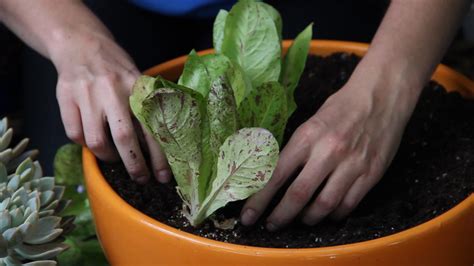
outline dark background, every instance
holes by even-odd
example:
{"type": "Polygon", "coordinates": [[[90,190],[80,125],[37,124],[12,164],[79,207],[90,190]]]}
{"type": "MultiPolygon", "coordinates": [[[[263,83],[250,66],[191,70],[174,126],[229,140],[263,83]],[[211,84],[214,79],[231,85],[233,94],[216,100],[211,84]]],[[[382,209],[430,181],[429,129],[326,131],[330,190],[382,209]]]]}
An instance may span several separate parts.
{"type": "MultiPolygon", "coordinates": [[[[57,148],[68,141],[59,116],[59,110],[55,95],[57,76],[55,69],[49,61],[27,47],[0,23],[0,117],[8,116],[15,131],[15,138],[27,137],[31,139],[30,147],[40,149],[40,160],[47,174],[52,174],[52,159],[57,148]]],[[[169,59],[188,53],[192,49],[200,50],[212,47],[212,27],[213,19],[200,19],[189,17],[169,17],[146,11],[131,5],[123,0],[93,0],[84,2],[93,10],[112,32],[120,45],[133,57],[140,71],[169,59]]],[[[284,24],[284,38],[293,38],[311,22],[314,22],[313,39],[329,39],[370,42],[385,12],[388,1],[372,0],[363,0],[313,1],[301,0],[283,1],[267,1],[281,12],[284,24]]],[[[459,34],[443,61],[470,77],[474,77],[474,46],[471,41],[470,30],[474,28],[470,24],[472,16],[467,16],[464,28],[459,34]]]]}

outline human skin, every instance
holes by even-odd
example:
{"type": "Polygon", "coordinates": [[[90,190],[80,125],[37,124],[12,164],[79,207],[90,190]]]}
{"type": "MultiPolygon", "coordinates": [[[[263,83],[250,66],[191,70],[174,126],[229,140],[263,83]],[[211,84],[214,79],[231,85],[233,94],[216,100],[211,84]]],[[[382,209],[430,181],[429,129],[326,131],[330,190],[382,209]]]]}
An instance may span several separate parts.
{"type": "Polygon", "coordinates": [[[106,161],[114,161],[120,157],[131,177],[139,183],[146,183],[152,175],[162,182],[169,181],[171,174],[166,159],[159,146],[148,133],[144,131],[144,138],[151,157],[152,170],[148,170],[139,142],[140,129],[135,131],[128,101],[134,81],[140,74],[131,58],[114,40],[113,36],[107,29],[80,0],[0,0],[0,19],[28,45],[52,61],[58,73],[58,80],[56,94],[60,109],[61,116],[67,136],[76,143],[86,146],[100,159],[106,161]]]}
{"type": "MultiPolygon", "coordinates": [[[[305,224],[314,225],[327,216],[339,219],[350,213],[365,195],[379,180],[390,163],[398,147],[404,128],[415,106],[422,87],[429,78],[451,40],[470,1],[464,0],[393,0],[367,54],[357,67],[350,79],[340,91],[331,96],[314,116],[300,126],[282,152],[273,176],[265,188],[248,200],[242,211],[241,222],[246,225],[251,225],[259,218],[276,192],[296,169],[303,167],[302,171],[289,187],[284,197],[267,219],[267,229],[273,231],[285,226],[300,214],[305,224]],[[312,203],[313,193],[325,182],[324,187],[312,203]]],[[[151,174],[146,166],[130,116],[128,101],[132,85],[139,73],[130,57],[115,43],[111,34],[99,20],[78,0],[0,0],[0,19],[30,46],[52,61],[58,71],[57,96],[66,133],[73,141],[87,146],[102,160],[117,160],[117,150],[131,176],[139,182],[146,182],[151,174]],[[113,145],[107,135],[107,126],[112,134],[113,145]]],[[[170,176],[168,165],[158,146],[149,135],[145,133],[153,164],[153,172],[160,182],[168,181],[170,176]]]]}
{"type": "Polygon", "coordinates": [[[329,216],[337,220],[347,216],[359,203],[366,194],[380,179],[392,160],[397,150],[405,127],[413,111],[421,91],[437,65],[452,39],[470,2],[466,0],[392,0],[388,10],[365,57],[361,61],[348,81],[341,90],[331,96],[315,114],[297,129],[281,153],[279,161],[272,177],[264,189],[248,199],[242,210],[241,222],[245,225],[251,225],[260,217],[274,195],[294,172],[302,167],[302,170],[286,191],[282,199],[267,218],[266,223],[267,230],[274,231],[283,227],[299,216],[305,224],[314,225],[329,216]],[[318,195],[313,195],[324,182],[324,186],[318,195]]]}

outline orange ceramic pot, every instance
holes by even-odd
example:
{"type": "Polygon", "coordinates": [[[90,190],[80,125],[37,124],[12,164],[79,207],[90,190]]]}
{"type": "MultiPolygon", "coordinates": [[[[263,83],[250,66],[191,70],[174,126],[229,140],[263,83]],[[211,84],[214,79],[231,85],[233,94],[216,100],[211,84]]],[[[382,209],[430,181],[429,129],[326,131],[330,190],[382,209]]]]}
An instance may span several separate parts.
{"type": "MultiPolygon", "coordinates": [[[[183,232],[159,222],[134,209],[118,196],[105,180],[99,169],[94,155],[88,150],[83,149],[83,163],[88,193],[100,241],[107,257],[111,265],[266,265],[472,265],[474,261],[474,195],[470,196],[452,209],[434,219],[412,228],[392,235],[373,240],[352,244],[321,248],[291,249],[262,248],[230,244],[211,240],[183,232]]],[[[449,90],[457,90],[467,97],[474,97],[474,83],[445,66],[440,65],[432,78],[445,86],[449,90]]],[[[338,51],[351,52],[363,56],[369,45],[359,43],[332,41],[311,41],[311,54],[326,55],[338,51]]],[[[181,73],[186,57],[184,56],[156,66],[144,72],[149,75],[161,75],[168,79],[176,80],[181,73]]],[[[284,49],[288,48],[290,42],[284,41],[284,49]]],[[[210,53],[210,49],[200,53],[210,53]]]]}

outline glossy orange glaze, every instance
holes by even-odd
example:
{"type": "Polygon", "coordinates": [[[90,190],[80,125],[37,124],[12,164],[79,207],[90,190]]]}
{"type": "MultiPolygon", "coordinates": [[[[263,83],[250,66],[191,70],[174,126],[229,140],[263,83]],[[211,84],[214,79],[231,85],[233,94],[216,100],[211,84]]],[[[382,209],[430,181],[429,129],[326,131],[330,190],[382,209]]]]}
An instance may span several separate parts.
{"type": "MultiPolygon", "coordinates": [[[[474,261],[474,195],[470,196],[452,209],[434,219],[399,233],[373,240],[352,244],[321,248],[291,249],[260,248],[224,243],[189,234],[168,226],[149,217],[130,206],[115,193],[105,180],[98,167],[95,156],[85,147],[83,153],[83,162],[87,188],[99,238],[111,265],[266,265],[418,265],[472,265],[474,261]]],[[[445,66],[440,65],[432,77],[448,89],[461,92],[465,97],[474,98],[474,83],[468,79],[445,66]]],[[[352,52],[362,56],[368,48],[368,44],[334,41],[311,41],[311,54],[325,55],[339,51],[352,52]]],[[[181,73],[186,57],[182,56],[149,69],[145,73],[149,75],[160,75],[172,80],[177,79],[181,73]]],[[[290,41],[284,41],[284,49],[289,48],[290,41]]],[[[207,50],[200,53],[208,53],[213,50],[207,50]]]]}

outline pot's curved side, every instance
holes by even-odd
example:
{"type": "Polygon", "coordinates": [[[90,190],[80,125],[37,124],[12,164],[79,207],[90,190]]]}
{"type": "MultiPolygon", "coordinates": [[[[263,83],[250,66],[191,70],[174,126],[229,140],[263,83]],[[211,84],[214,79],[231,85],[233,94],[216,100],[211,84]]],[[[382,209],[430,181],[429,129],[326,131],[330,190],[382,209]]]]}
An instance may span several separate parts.
{"type": "MultiPolygon", "coordinates": [[[[156,221],[136,210],[120,198],[106,182],[99,169],[94,155],[88,150],[84,149],[83,160],[87,189],[100,241],[111,264],[116,265],[149,265],[153,264],[174,265],[284,265],[340,265],[471,265],[474,261],[474,194],[452,209],[434,219],[405,231],[389,236],[369,241],[347,245],[323,248],[303,249],[277,249],[249,247],[218,242],[185,233],[156,221]]],[[[438,66],[433,78],[451,90],[457,90],[467,97],[474,97],[474,84],[469,80],[444,66],[438,66]]],[[[311,53],[324,55],[339,51],[352,52],[362,56],[367,48],[367,44],[331,41],[313,41],[311,45],[311,53]]],[[[150,69],[146,73],[150,75],[159,74],[169,79],[177,79],[182,69],[186,57],[180,57],[150,69]]],[[[290,42],[284,41],[284,47],[288,48],[290,42]]],[[[210,49],[200,53],[210,53],[210,49]]]]}

